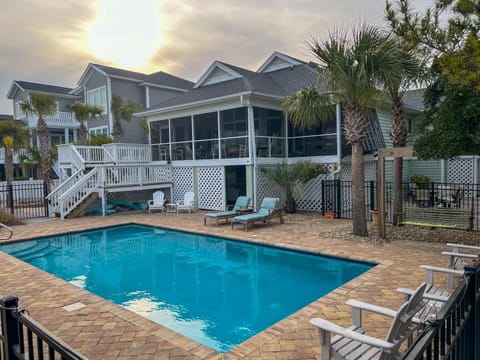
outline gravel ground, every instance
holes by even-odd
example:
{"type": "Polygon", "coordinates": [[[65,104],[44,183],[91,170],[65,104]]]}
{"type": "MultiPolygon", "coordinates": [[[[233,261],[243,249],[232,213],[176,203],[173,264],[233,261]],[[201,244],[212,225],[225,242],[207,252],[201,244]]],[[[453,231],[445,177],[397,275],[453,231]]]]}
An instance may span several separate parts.
{"type": "MultiPolygon", "coordinates": [[[[401,241],[406,241],[439,242],[443,243],[450,242],[467,244],[480,246],[480,232],[447,229],[443,228],[431,228],[416,226],[406,226],[394,227],[390,224],[386,224],[386,241],[390,242],[401,241]]],[[[326,231],[324,236],[338,239],[355,241],[360,242],[365,242],[382,243],[385,241],[378,236],[377,227],[370,221],[367,222],[369,238],[354,236],[350,227],[346,228],[343,226],[334,230],[326,231]]],[[[311,217],[313,222],[315,217],[319,218],[317,213],[299,213],[297,214],[288,214],[287,217],[293,220],[299,216],[304,219],[311,217]]],[[[331,222],[336,220],[327,220],[331,222]]]]}

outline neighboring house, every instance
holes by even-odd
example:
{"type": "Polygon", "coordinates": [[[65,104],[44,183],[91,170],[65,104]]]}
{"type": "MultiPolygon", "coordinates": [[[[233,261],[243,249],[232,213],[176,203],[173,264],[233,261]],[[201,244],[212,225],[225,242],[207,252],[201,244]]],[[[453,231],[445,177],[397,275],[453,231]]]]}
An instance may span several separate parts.
{"type": "Polygon", "coordinates": [[[11,120],[13,120],[13,115],[5,114],[0,114],[0,121],[11,120]]]}
{"type": "MultiPolygon", "coordinates": [[[[112,94],[118,94],[126,99],[131,100],[139,104],[142,110],[149,109],[151,106],[189,90],[195,84],[186,80],[160,71],[150,74],[145,74],[97,64],[90,63],[85,70],[78,81],[76,91],[81,94],[82,98],[88,104],[100,106],[105,110],[101,117],[88,121],[88,130],[91,135],[108,135],[112,133],[114,120],[110,108],[112,94]]],[[[147,135],[141,119],[133,118],[130,122],[122,121],[122,127],[125,132],[122,142],[129,143],[147,143],[147,135]]]]}

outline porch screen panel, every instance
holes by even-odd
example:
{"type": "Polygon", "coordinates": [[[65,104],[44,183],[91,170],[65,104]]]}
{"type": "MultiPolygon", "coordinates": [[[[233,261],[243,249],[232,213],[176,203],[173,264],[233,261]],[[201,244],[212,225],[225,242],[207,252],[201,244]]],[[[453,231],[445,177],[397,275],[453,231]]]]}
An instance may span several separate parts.
{"type": "Polygon", "coordinates": [[[193,167],[174,167],[172,171],[173,184],[173,199],[170,199],[170,201],[174,202],[177,200],[183,200],[184,194],[189,191],[195,191],[194,186],[193,171],[193,167]]]}
{"type": "Polygon", "coordinates": [[[200,209],[217,210],[221,211],[224,210],[225,198],[224,200],[225,194],[224,186],[225,182],[224,169],[223,167],[200,167],[197,169],[198,181],[198,206],[200,209]]]}

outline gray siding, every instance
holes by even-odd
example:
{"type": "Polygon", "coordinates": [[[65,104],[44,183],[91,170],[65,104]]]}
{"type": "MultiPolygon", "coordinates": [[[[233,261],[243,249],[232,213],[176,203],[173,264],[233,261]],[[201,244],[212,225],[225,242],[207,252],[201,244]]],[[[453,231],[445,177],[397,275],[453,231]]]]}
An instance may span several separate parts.
{"type": "Polygon", "coordinates": [[[62,112],[68,112],[69,110],[68,106],[72,104],[76,101],[73,99],[71,99],[61,98],[60,97],[56,99],[59,103],[59,111],[62,112]]]}
{"type": "Polygon", "coordinates": [[[410,160],[406,161],[405,160],[404,173],[409,180],[411,176],[417,174],[427,175],[430,179],[430,181],[437,182],[441,182],[441,164],[440,160],[410,160]]]}
{"type": "Polygon", "coordinates": [[[385,109],[381,108],[377,108],[379,109],[376,109],[379,122],[385,143],[386,148],[391,147],[392,147],[392,142],[390,137],[391,115],[389,111],[385,109]]]}
{"type": "MultiPolygon", "coordinates": [[[[88,80],[85,84],[85,92],[84,96],[86,96],[86,91],[94,89],[103,86],[107,87],[107,78],[103,75],[97,71],[94,71],[88,80]]],[[[109,126],[109,120],[108,115],[109,109],[107,109],[107,113],[105,115],[91,119],[87,121],[87,128],[91,128],[103,126],[109,126]]],[[[108,92],[108,87],[107,90],[107,102],[109,102],[108,97],[109,97],[108,92]]],[[[108,130],[111,132],[111,129],[108,130]]]]}
{"type": "Polygon", "coordinates": [[[152,107],[164,101],[164,100],[172,98],[181,94],[181,92],[162,89],[151,87],[149,87],[149,91],[150,107],[152,107]]]}

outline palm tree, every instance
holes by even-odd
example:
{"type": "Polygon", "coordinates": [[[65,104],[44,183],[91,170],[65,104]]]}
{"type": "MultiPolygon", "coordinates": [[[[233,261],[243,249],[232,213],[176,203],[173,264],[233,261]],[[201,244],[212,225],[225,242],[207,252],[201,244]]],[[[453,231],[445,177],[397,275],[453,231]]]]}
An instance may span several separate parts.
{"type": "Polygon", "coordinates": [[[327,169],[320,165],[307,161],[299,161],[293,164],[289,164],[285,161],[278,166],[270,168],[260,168],[262,173],[269,179],[277,183],[285,192],[286,198],[285,211],[288,213],[295,213],[297,210],[297,201],[303,190],[304,185],[310,180],[322,174],[327,174],[327,169]]]}
{"type": "Polygon", "coordinates": [[[368,236],[365,201],[364,176],[363,143],[367,136],[367,112],[376,105],[382,95],[380,85],[396,76],[396,66],[399,47],[392,36],[374,27],[365,25],[352,29],[352,35],[348,36],[347,32],[341,31],[330,33],[326,41],[321,43],[315,40],[309,45],[311,51],[320,62],[318,67],[319,83],[331,93],[319,94],[315,87],[304,89],[286,98],[283,104],[284,109],[293,124],[304,128],[313,127],[326,116],[328,102],[341,103],[344,117],[343,129],[346,140],[352,147],[352,200],[353,234],[359,236],[368,236]]]}
{"type": "Polygon", "coordinates": [[[36,93],[32,93],[29,100],[23,99],[20,104],[22,111],[28,114],[36,115],[38,119],[37,124],[37,134],[39,142],[38,146],[41,158],[41,175],[43,180],[49,189],[50,181],[49,145],[49,131],[46,123],[44,117],[52,114],[56,112],[56,99],[54,96],[36,93]]]}
{"type": "Polygon", "coordinates": [[[86,145],[88,138],[87,130],[85,124],[87,120],[95,117],[102,114],[103,110],[102,108],[82,103],[75,103],[71,105],[70,104],[69,108],[75,115],[78,122],[79,120],[80,126],[78,132],[78,138],[80,145],[86,145]]]}
{"type": "Polygon", "coordinates": [[[0,122],[1,145],[5,151],[5,165],[6,181],[7,185],[11,185],[13,182],[13,174],[14,170],[13,159],[13,151],[17,151],[24,147],[28,144],[29,134],[29,130],[21,123],[17,121],[10,120],[0,122]]]}
{"type": "Polygon", "coordinates": [[[114,121],[112,132],[113,142],[118,144],[122,140],[124,133],[121,123],[121,120],[130,121],[133,113],[140,110],[140,105],[130,100],[125,103],[124,98],[117,94],[113,94],[111,102],[111,109],[114,121]]]}

